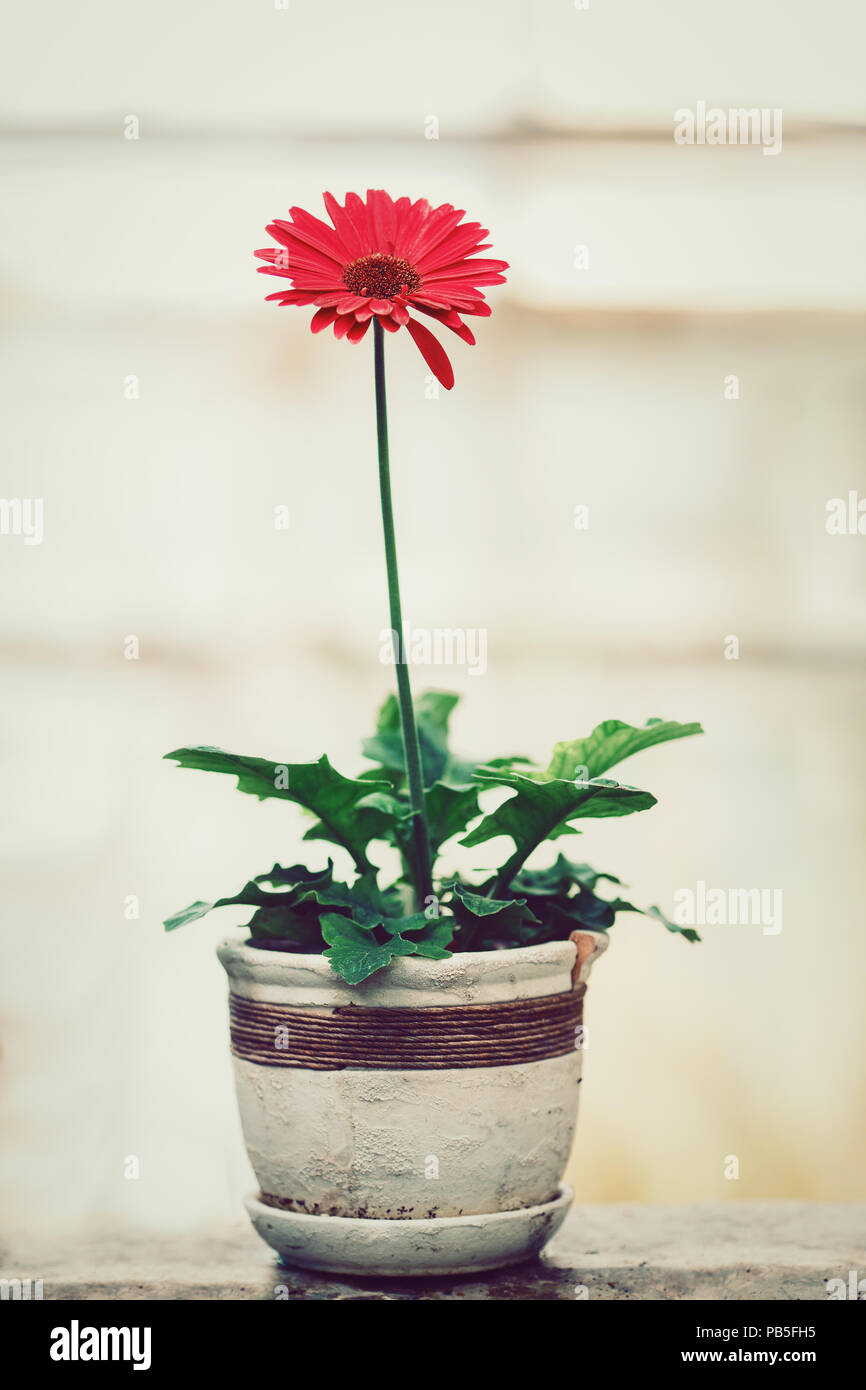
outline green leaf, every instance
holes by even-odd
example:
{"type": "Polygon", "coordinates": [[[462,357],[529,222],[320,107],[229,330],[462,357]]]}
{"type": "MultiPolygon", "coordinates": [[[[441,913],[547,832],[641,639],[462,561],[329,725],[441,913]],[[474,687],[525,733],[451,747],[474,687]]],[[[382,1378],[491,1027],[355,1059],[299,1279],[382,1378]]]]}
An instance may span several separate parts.
{"type": "Polygon", "coordinates": [[[618,816],[650,808],[656,800],[648,793],[599,775],[621,760],[653,745],[701,732],[701,725],[651,719],[641,728],[612,719],[597,726],[587,738],[556,744],[548,768],[517,768],[517,759],[489,764],[475,770],[474,778],[484,784],[505,786],[518,793],[482,821],[460,844],[471,847],[503,833],[514,840],[515,850],[496,878],[494,892],[502,893],[533,850],[543,841],[576,831],[573,821],[587,817],[618,816]]]}
{"type": "Polygon", "coordinates": [[[600,931],[606,930],[614,924],[616,912],[614,905],[604,900],[588,889],[581,887],[575,895],[563,898],[552,899],[546,910],[548,919],[559,922],[564,916],[566,936],[577,927],[600,931]]]}
{"type": "Polygon", "coordinates": [[[415,940],[415,953],[428,958],[443,959],[450,957],[451,951],[447,949],[453,939],[455,928],[455,921],[450,915],[443,915],[433,918],[428,918],[425,913],[418,913],[401,919],[387,918],[384,925],[387,932],[404,936],[409,933],[419,933],[415,940]]]}
{"type": "Polygon", "coordinates": [[[449,948],[453,942],[455,925],[453,919],[439,919],[438,923],[423,937],[416,942],[416,954],[425,958],[438,959],[445,959],[450,957],[453,952],[449,948]]]}
{"type": "Polygon", "coordinates": [[[296,886],[302,883],[310,885],[322,886],[332,881],[333,861],[329,859],[326,868],[320,871],[312,871],[303,865],[296,865],[285,868],[275,863],[272,869],[267,873],[255,877],[255,884],[268,883],[275,887],[296,886]]]}
{"type": "Polygon", "coordinates": [[[454,907],[458,920],[468,913],[477,918],[497,917],[497,926],[519,925],[520,921],[537,922],[538,920],[527,906],[525,898],[503,900],[476,893],[456,881],[444,887],[451,887],[456,901],[454,907]]]}
{"type": "Polygon", "coordinates": [[[442,887],[453,892],[453,900],[451,906],[460,928],[456,941],[459,950],[488,949],[505,944],[522,944],[524,927],[538,928],[540,924],[525,898],[497,899],[484,892],[476,892],[456,880],[442,887]]]}
{"type": "Polygon", "coordinates": [[[201,918],[217,906],[230,903],[231,899],[214,902],[196,901],[186,908],[164,920],[163,924],[166,931],[170,931],[201,918]]]}
{"type": "Polygon", "coordinates": [[[252,906],[258,908],[245,927],[252,938],[276,938],[292,943],[298,950],[319,951],[321,947],[321,933],[318,926],[318,907],[310,909],[300,897],[297,889],[287,893],[266,892],[258,887],[257,881],[251,881],[236,895],[209,902],[199,901],[164,922],[165,930],[172,930],[199,919],[215,908],[230,906],[252,906]]]}
{"type": "Polygon", "coordinates": [[[457,785],[439,781],[426,792],[426,805],[432,850],[435,857],[442,843],[465,830],[468,824],[480,814],[477,786],[469,785],[457,785]]]}
{"type": "Polygon", "coordinates": [[[355,984],[389,964],[393,957],[415,955],[433,959],[446,959],[452,954],[447,948],[453,938],[455,923],[450,916],[429,919],[424,912],[409,915],[381,917],[373,924],[368,916],[360,917],[354,912],[349,917],[326,913],[321,916],[321,931],[330,948],[324,952],[334,970],[349,983],[355,984]],[[414,939],[405,939],[410,934],[414,939]]]}
{"type": "Polygon", "coordinates": [[[585,738],[556,744],[544,778],[573,780],[583,769],[582,776],[590,780],[596,778],[624,759],[654,745],[704,732],[700,723],[685,724],[653,718],[640,728],[618,720],[608,720],[600,724],[585,738]]]}
{"type": "MultiPolygon", "coordinates": [[[[467,781],[475,765],[461,762],[451,756],[448,745],[450,716],[459,699],[458,695],[449,692],[425,691],[413,701],[420,748],[424,785],[429,788],[443,777],[452,782],[467,781]]],[[[366,757],[378,763],[385,771],[405,776],[405,763],[399,707],[396,697],[389,695],[379,711],[375,736],[364,741],[362,751],[366,757]]]]}
{"type": "Polygon", "coordinates": [[[613,905],[616,911],[627,911],[636,912],[659,921],[672,933],[680,935],[688,941],[693,943],[701,941],[701,937],[695,929],[680,925],[672,921],[656,906],[652,906],[646,909],[642,909],[617,899],[613,905]]]}
{"type": "Polygon", "coordinates": [[[322,952],[322,937],[319,922],[319,910],[310,904],[286,905],[259,907],[245,927],[253,941],[264,939],[290,943],[296,951],[313,954],[322,952]]]}
{"type": "Polygon", "coordinates": [[[332,865],[321,871],[310,871],[301,865],[283,868],[276,863],[271,871],[246,884],[238,894],[211,902],[197,902],[165,922],[166,929],[171,930],[202,917],[214,908],[236,905],[252,906],[258,909],[247,925],[251,935],[285,939],[297,943],[302,939],[316,950],[322,948],[318,924],[321,907],[345,910],[360,923],[371,928],[386,919],[400,903],[399,894],[391,890],[381,893],[376,884],[375,873],[371,871],[360,877],[351,886],[332,880],[332,865]],[[263,882],[290,885],[287,891],[269,891],[258,886],[263,882]]]}
{"type": "Polygon", "coordinates": [[[359,803],[375,789],[390,790],[390,783],[345,778],[335,770],[325,755],[315,762],[287,764],[233,754],[212,747],[191,747],[176,750],[164,756],[177,762],[182,767],[236,776],[238,790],[262,799],[273,798],[291,801],[314,813],[319,819],[319,824],[308,831],[304,838],[325,840],[346,848],[361,873],[372,868],[365,850],[371,839],[381,838],[385,823],[381,813],[371,808],[359,810],[359,803]]]}
{"type": "Polygon", "coordinates": [[[596,872],[590,865],[574,863],[560,853],[554,865],[546,869],[532,870],[523,868],[512,882],[516,890],[531,895],[563,895],[568,893],[572,886],[579,885],[593,891],[599,881],[604,880],[621,886],[621,880],[612,874],[596,872]]]}
{"type": "Polygon", "coordinates": [[[563,780],[536,781],[517,772],[482,768],[474,776],[484,784],[504,786],[514,790],[517,794],[484,818],[479,826],[459,842],[464,846],[475,846],[499,835],[509,835],[515,842],[515,852],[497,876],[494,892],[503,892],[531,852],[561,826],[579,818],[620,816],[647,809],[657,802],[650,793],[607,779],[574,782],[563,780]]]}
{"type": "Polygon", "coordinates": [[[321,918],[322,933],[330,948],[323,953],[334,970],[349,984],[356,984],[389,964],[394,957],[416,954],[417,943],[403,940],[398,934],[388,936],[385,943],[380,944],[370,930],[352,919],[336,914],[325,913],[321,918]]]}
{"type": "Polygon", "coordinates": [[[545,899],[545,915],[549,921],[567,926],[566,935],[577,925],[593,930],[607,931],[614,923],[615,916],[621,912],[636,913],[661,922],[671,932],[682,936],[690,942],[700,941],[700,936],[694,929],[681,926],[671,921],[656,907],[644,909],[620,898],[609,900],[602,899],[588,889],[581,888],[575,896],[565,898],[545,899]]]}
{"type": "Polygon", "coordinates": [[[388,903],[385,896],[378,889],[374,872],[370,871],[356,880],[351,886],[340,882],[319,885],[315,884],[306,885],[300,891],[298,902],[314,902],[322,906],[344,909],[361,924],[373,928],[388,914],[388,903]]]}
{"type": "Polygon", "coordinates": [[[486,767],[513,769],[522,765],[531,767],[533,763],[532,759],[526,756],[518,755],[513,755],[489,759],[482,765],[486,767]]]}
{"type": "Polygon", "coordinates": [[[691,941],[700,941],[699,933],[671,921],[656,907],[643,909],[621,898],[604,899],[595,892],[597,884],[604,881],[621,886],[621,881],[614,875],[597,871],[587,864],[575,864],[561,855],[552,867],[540,870],[522,870],[513,879],[513,890],[525,894],[529,905],[548,927],[550,933],[547,939],[568,935],[577,926],[606,931],[613,925],[616,915],[622,912],[638,913],[662,922],[666,929],[691,941]]]}
{"type": "Polygon", "coordinates": [[[219,907],[236,905],[257,906],[274,905],[275,901],[284,897],[280,894],[269,893],[259,887],[255,881],[249,881],[237,895],[218,899],[212,902],[197,901],[185,909],[164,921],[165,930],[170,931],[201,918],[209,912],[219,907]]]}

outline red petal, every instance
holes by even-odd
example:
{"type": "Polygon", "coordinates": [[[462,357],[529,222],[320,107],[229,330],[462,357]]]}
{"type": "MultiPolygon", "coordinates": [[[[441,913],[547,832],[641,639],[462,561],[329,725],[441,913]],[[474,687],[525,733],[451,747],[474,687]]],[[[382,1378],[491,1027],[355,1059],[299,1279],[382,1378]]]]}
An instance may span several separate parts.
{"type": "Polygon", "coordinates": [[[482,229],[478,223],[461,225],[453,231],[436,246],[419,259],[416,266],[422,273],[450,263],[489,247],[483,245],[483,238],[488,235],[487,229],[482,229]]]}
{"type": "Polygon", "coordinates": [[[434,307],[446,309],[450,307],[452,303],[452,297],[445,293],[438,293],[428,290],[425,285],[421,291],[417,292],[412,295],[412,302],[416,303],[429,305],[434,307]]]}
{"type": "Polygon", "coordinates": [[[274,301],[278,301],[283,304],[291,304],[302,306],[316,302],[316,297],[312,294],[306,292],[289,289],[272,294],[265,297],[265,302],[274,301]]]}
{"type": "Polygon", "coordinates": [[[337,307],[341,314],[353,312],[365,306],[367,301],[364,297],[348,293],[339,302],[337,307]]]}
{"type": "Polygon", "coordinates": [[[347,193],[345,201],[345,210],[355,229],[362,247],[361,255],[366,254],[376,249],[373,242],[372,231],[366,206],[357,193],[347,193]]]}
{"type": "Polygon", "coordinates": [[[316,242],[299,232],[295,224],[277,218],[273,223],[268,225],[266,229],[271,236],[294,255],[306,258],[331,273],[345,263],[341,257],[328,253],[316,242]]]}
{"type": "Polygon", "coordinates": [[[491,316],[492,312],[490,305],[483,301],[479,301],[469,304],[459,304],[460,312],[465,315],[466,314],[485,317],[491,316]]]}
{"type": "MultiPolygon", "coordinates": [[[[463,315],[474,314],[488,318],[492,312],[490,307],[478,298],[455,293],[449,296],[449,305],[463,315]]],[[[476,295],[480,296],[481,291],[475,291],[476,295]]]]}
{"type": "Polygon", "coordinates": [[[334,324],[334,334],[339,339],[343,338],[354,325],[356,321],[353,314],[347,314],[336,317],[334,324]]]}
{"type": "Polygon", "coordinates": [[[410,319],[406,326],[428,366],[436,377],[445,388],[450,390],[454,383],[454,374],[449,360],[442,346],[430,331],[416,320],[410,319]]]}
{"type": "Polygon", "coordinates": [[[340,264],[345,263],[346,249],[336,231],[326,223],[300,208],[292,207],[289,212],[292,219],[290,226],[292,232],[301,239],[316,247],[340,264]]]}
{"type": "Polygon", "coordinates": [[[408,197],[400,197],[395,204],[395,229],[394,233],[395,247],[404,245],[406,240],[406,231],[411,214],[412,203],[408,197]]]}
{"type": "Polygon", "coordinates": [[[336,309],[332,307],[319,308],[311,320],[310,327],[312,332],[317,333],[325,329],[334,321],[337,316],[336,309]]]}
{"type": "Polygon", "coordinates": [[[261,259],[268,259],[290,271],[298,270],[335,280],[340,279],[342,275],[342,267],[334,260],[305,242],[286,236],[279,238],[280,246],[273,257],[261,257],[261,259]]]}
{"type": "Polygon", "coordinates": [[[419,199],[413,204],[408,212],[404,214],[401,223],[399,249],[399,253],[411,262],[414,262],[416,246],[430,213],[430,206],[426,199],[419,199]]]}
{"type": "Polygon", "coordinates": [[[499,260],[480,257],[476,258],[464,258],[439,268],[423,277],[434,281],[444,278],[464,278],[468,280],[474,280],[477,271],[501,273],[509,268],[509,263],[499,260]]]}
{"type": "Polygon", "coordinates": [[[326,208],[348,253],[348,261],[356,259],[364,253],[364,244],[357,231],[351,219],[330,192],[324,192],[323,197],[326,208]]]}
{"type": "Polygon", "coordinates": [[[415,249],[415,259],[421,258],[435,248],[458,224],[465,214],[463,210],[455,209],[449,204],[444,204],[432,211],[420,231],[415,249]]]}
{"type": "MultiPolygon", "coordinates": [[[[311,271],[294,269],[287,269],[269,264],[257,267],[257,272],[294,280],[298,288],[314,290],[320,293],[326,293],[338,287],[334,278],[325,277],[311,271]]],[[[345,286],[340,286],[341,292],[345,294],[345,286]]]]}
{"type": "Polygon", "coordinates": [[[352,327],[348,331],[346,340],[352,343],[357,343],[364,337],[370,326],[370,319],[360,322],[356,320],[352,327]]]}
{"type": "Polygon", "coordinates": [[[424,288],[451,296],[459,293],[466,297],[477,297],[478,287],[482,286],[505,283],[506,276],[490,272],[480,272],[476,275],[471,276],[463,275],[450,277],[434,273],[429,283],[425,279],[424,288]]]}
{"type": "Polygon", "coordinates": [[[393,203],[389,195],[383,190],[367,190],[367,206],[378,248],[384,252],[391,252],[393,248],[396,223],[393,203]]]}
{"type": "Polygon", "coordinates": [[[419,302],[416,307],[421,311],[433,317],[444,326],[448,328],[471,346],[475,345],[476,340],[472,331],[467,325],[463,324],[458,314],[453,309],[448,311],[431,308],[419,302]]]}

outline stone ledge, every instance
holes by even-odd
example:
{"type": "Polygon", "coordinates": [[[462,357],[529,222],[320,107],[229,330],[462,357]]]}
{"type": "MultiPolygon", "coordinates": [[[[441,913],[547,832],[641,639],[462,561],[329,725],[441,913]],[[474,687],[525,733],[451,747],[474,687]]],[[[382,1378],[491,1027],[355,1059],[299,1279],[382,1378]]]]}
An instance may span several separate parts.
{"type": "Polygon", "coordinates": [[[507,1270],[463,1279],[347,1279],[281,1268],[249,1226],[239,1225],[223,1233],[155,1237],[106,1235],[51,1246],[24,1238],[6,1242],[0,1256],[0,1277],[42,1279],[45,1299],[292,1300],[575,1300],[584,1286],[590,1300],[826,1300],[825,1280],[839,1277],[847,1282],[850,1269],[866,1278],[866,1204],[815,1204],[795,1202],[732,1202],[673,1207],[625,1205],[576,1206],[542,1259],[507,1270]]]}

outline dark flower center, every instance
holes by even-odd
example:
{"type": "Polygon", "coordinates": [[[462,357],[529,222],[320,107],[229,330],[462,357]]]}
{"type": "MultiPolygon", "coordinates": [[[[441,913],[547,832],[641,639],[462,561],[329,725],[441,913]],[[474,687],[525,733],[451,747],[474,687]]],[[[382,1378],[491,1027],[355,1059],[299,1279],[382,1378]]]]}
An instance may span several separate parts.
{"type": "Polygon", "coordinates": [[[402,292],[410,293],[419,287],[421,280],[419,275],[405,259],[389,254],[373,253],[358,259],[343,268],[343,281],[349,292],[361,296],[379,299],[389,299],[402,292]]]}

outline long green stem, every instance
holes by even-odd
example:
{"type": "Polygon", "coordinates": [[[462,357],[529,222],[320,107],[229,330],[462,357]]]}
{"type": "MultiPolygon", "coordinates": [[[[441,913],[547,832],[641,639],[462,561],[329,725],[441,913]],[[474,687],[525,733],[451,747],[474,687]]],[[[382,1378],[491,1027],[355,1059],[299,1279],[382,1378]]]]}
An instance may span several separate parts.
{"type": "Polygon", "coordinates": [[[410,803],[412,808],[412,825],[415,865],[414,884],[417,910],[423,909],[432,892],[432,868],[429,831],[427,821],[418,733],[415,721],[403,628],[390,476],[386,402],[383,330],[375,316],[373,320],[378,455],[380,488],[392,635],[394,649],[399,706],[410,803]]]}

